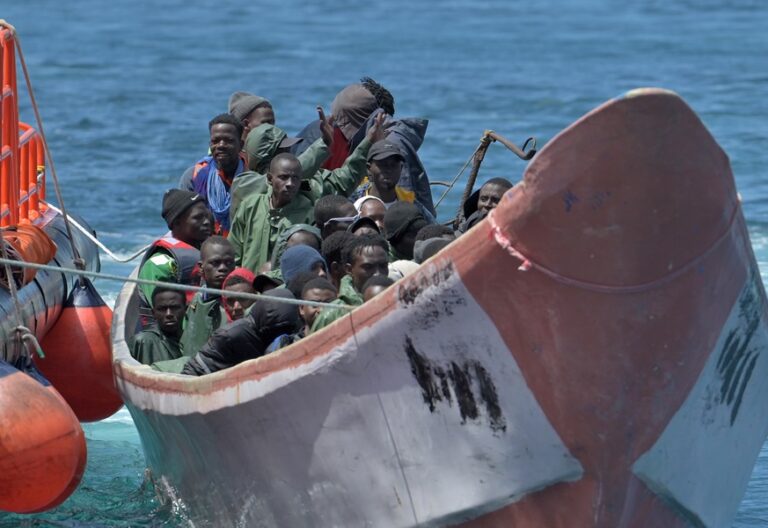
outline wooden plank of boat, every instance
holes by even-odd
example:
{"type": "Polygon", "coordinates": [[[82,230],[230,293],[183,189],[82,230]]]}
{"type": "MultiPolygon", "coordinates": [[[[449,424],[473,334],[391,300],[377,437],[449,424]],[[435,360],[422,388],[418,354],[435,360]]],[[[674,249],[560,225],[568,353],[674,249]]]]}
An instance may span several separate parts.
{"type": "Polygon", "coordinates": [[[135,326],[136,297],[130,284],[121,292],[112,329],[116,380],[141,435],[146,457],[160,488],[194,521],[259,526],[396,526],[441,525],[547,527],[598,526],[727,526],[737,508],[768,427],[765,298],[727,158],[695,114],[676,94],[651,88],[631,92],[592,111],[555,137],[528,166],[523,182],[508,192],[491,216],[383,294],[322,331],[286,349],[200,379],[156,372],[131,360],[124,340],[135,326]]]}

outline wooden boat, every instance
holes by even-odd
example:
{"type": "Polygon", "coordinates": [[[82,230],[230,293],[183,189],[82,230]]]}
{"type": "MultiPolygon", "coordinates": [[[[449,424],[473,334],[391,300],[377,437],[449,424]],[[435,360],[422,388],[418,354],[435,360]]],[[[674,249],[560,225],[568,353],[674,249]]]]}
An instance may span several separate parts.
{"type": "Polygon", "coordinates": [[[320,332],[278,352],[199,379],[153,371],[131,359],[125,341],[135,327],[137,298],[132,284],[122,289],[113,318],[114,375],[136,424],[158,489],[197,525],[299,526],[644,527],[730,527],[768,428],[768,362],[765,297],[727,157],[692,110],[674,92],[642,88],[603,104],[557,135],[529,164],[522,182],[509,191],[489,217],[387,291],[320,332]]]}

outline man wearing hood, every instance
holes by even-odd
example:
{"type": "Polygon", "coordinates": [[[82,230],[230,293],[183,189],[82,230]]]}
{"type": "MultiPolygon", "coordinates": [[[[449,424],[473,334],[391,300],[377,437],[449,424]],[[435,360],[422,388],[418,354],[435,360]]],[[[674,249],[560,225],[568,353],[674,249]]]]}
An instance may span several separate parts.
{"type": "MultiPolygon", "coordinates": [[[[338,93],[331,106],[331,113],[333,125],[333,145],[331,155],[322,167],[332,170],[341,165],[348,154],[354,150],[365,135],[378,114],[384,112],[386,116],[384,127],[388,134],[387,139],[397,145],[404,157],[404,161],[398,185],[402,188],[415,193],[416,199],[432,216],[436,216],[428,175],[417,153],[424,139],[429,121],[421,118],[410,118],[392,119],[395,114],[394,99],[389,91],[371,78],[363,77],[360,83],[351,84],[338,93]]],[[[320,133],[320,123],[316,120],[303,129],[298,135],[308,141],[314,140],[320,133]]],[[[303,151],[304,145],[300,143],[293,147],[293,152],[298,155],[303,151]]]]}
{"type": "Polygon", "coordinates": [[[193,358],[189,360],[182,371],[182,374],[197,376],[208,374],[234,366],[244,361],[262,356],[271,342],[279,336],[296,332],[300,326],[299,312],[295,305],[282,302],[278,299],[294,299],[293,295],[286,289],[271,291],[252,306],[250,312],[240,319],[215,331],[209,340],[193,358]],[[277,297],[277,301],[269,297],[277,297]]]}

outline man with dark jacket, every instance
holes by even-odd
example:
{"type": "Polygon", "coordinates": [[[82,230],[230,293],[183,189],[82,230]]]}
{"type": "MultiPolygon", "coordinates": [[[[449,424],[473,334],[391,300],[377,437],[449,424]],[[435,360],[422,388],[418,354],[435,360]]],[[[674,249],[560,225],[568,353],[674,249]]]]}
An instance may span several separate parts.
{"type": "MultiPolygon", "coordinates": [[[[213,225],[212,216],[201,196],[193,192],[177,189],[170,189],[163,196],[162,215],[171,231],[154,242],[147,251],[140,266],[138,277],[142,279],[177,283],[196,286],[200,285],[199,249],[203,241],[211,235],[213,225]]],[[[153,320],[151,309],[151,302],[154,286],[139,285],[141,322],[142,327],[148,326],[153,320]]],[[[191,300],[193,293],[187,294],[187,301],[191,300]]]]}
{"type": "MultiPolygon", "coordinates": [[[[246,316],[215,331],[209,340],[202,348],[184,367],[182,374],[197,376],[208,374],[234,366],[244,361],[262,356],[271,342],[280,335],[294,333],[299,329],[300,321],[298,310],[295,305],[271,299],[265,295],[264,299],[256,302],[246,316]]],[[[293,295],[286,289],[277,289],[269,292],[268,296],[294,299],[293,295]]]]}
{"type": "Polygon", "coordinates": [[[182,356],[180,344],[180,338],[182,334],[182,322],[186,308],[186,300],[184,292],[167,288],[159,287],[152,292],[152,311],[156,323],[133,336],[129,342],[129,348],[132,356],[138,361],[144,364],[152,364],[156,362],[176,359],[182,356]]]}

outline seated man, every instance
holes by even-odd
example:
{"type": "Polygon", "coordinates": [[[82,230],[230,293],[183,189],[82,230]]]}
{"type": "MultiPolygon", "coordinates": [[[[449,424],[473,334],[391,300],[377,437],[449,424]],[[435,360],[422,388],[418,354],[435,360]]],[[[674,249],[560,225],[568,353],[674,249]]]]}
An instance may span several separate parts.
{"type": "Polygon", "coordinates": [[[360,217],[368,217],[375,221],[381,233],[384,229],[383,219],[387,209],[383,201],[378,197],[370,195],[367,195],[357,199],[354,203],[354,206],[360,217]]]}
{"type": "Polygon", "coordinates": [[[492,178],[486,182],[468,198],[463,207],[465,219],[459,226],[457,230],[460,234],[467,231],[485,217],[490,211],[496,207],[507,190],[514,186],[509,180],[502,178],[492,178]]]}
{"type": "Polygon", "coordinates": [[[129,342],[129,348],[132,356],[138,361],[147,365],[160,361],[176,359],[182,356],[181,346],[179,340],[182,334],[182,322],[186,308],[186,298],[184,292],[162,287],[156,287],[152,293],[152,311],[155,322],[132,337],[129,342]]]}
{"type": "Polygon", "coordinates": [[[322,240],[321,253],[328,267],[329,275],[329,279],[337,290],[339,289],[341,280],[346,273],[342,256],[343,247],[350,238],[354,236],[346,231],[337,231],[322,240]]]}
{"type": "MultiPolygon", "coordinates": [[[[153,243],[144,256],[138,274],[138,278],[157,281],[172,282],[199,287],[200,281],[200,271],[199,267],[200,255],[199,250],[201,243],[211,235],[212,227],[212,217],[201,196],[193,192],[176,189],[172,189],[164,193],[162,215],[171,231],[153,243]]],[[[152,323],[151,301],[154,286],[139,285],[140,307],[140,323],[143,328],[152,323]]],[[[193,293],[188,293],[187,300],[191,300],[193,293]]]]}
{"type": "Polygon", "coordinates": [[[323,241],[333,233],[339,231],[345,231],[357,217],[357,212],[351,202],[343,196],[334,194],[330,194],[318,199],[314,207],[314,216],[315,224],[320,230],[323,241]]]}
{"type": "MultiPolygon", "coordinates": [[[[374,276],[387,276],[388,272],[387,243],[381,236],[375,236],[364,235],[360,236],[353,236],[347,240],[342,252],[346,275],[341,279],[337,303],[357,306],[363,304],[362,290],[363,286],[368,279],[374,276]]],[[[346,313],[344,310],[326,308],[317,316],[311,329],[313,332],[326,326],[346,313]]]]}
{"type": "Polygon", "coordinates": [[[280,269],[282,273],[282,278],[287,285],[290,284],[294,277],[301,273],[310,272],[319,277],[327,277],[328,273],[327,265],[321,254],[312,247],[304,245],[298,245],[292,247],[285,251],[281,258],[280,265],[280,269]]]}
{"type": "Polygon", "coordinates": [[[235,249],[237,264],[256,273],[261,266],[268,261],[275,247],[277,240],[281,233],[294,224],[311,224],[313,219],[313,202],[298,191],[301,180],[301,166],[297,158],[291,154],[283,153],[273,158],[267,175],[268,189],[266,193],[258,193],[247,196],[236,210],[232,222],[232,228],[229,234],[229,239],[235,249]]]}
{"type": "Polygon", "coordinates": [[[213,213],[215,220],[215,233],[225,234],[229,231],[230,217],[231,187],[236,176],[245,170],[244,157],[242,153],[242,139],[243,131],[242,124],[230,114],[220,114],[212,119],[209,123],[210,143],[210,154],[200,159],[196,164],[185,171],[179,183],[179,188],[196,192],[203,197],[207,206],[213,213]]]}
{"type": "Polygon", "coordinates": [[[415,192],[399,186],[399,181],[402,174],[405,157],[394,143],[384,139],[372,145],[368,153],[367,160],[368,177],[355,193],[355,197],[373,196],[380,199],[387,209],[397,202],[406,202],[415,204],[421,213],[430,223],[435,222],[435,218],[430,211],[417,201],[415,192]]]}
{"type": "MultiPolygon", "coordinates": [[[[182,374],[197,376],[211,373],[234,366],[244,361],[262,356],[271,342],[280,335],[294,333],[298,330],[300,322],[296,306],[266,297],[253,305],[245,317],[215,331],[209,340],[194,357],[189,360],[182,371],[182,374]]],[[[294,299],[293,295],[286,289],[275,289],[268,294],[272,297],[294,299]]]]}
{"type": "MultiPolygon", "coordinates": [[[[318,277],[307,282],[302,289],[301,299],[306,301],[323,302],[329,303],[333,301],[337,298],[338,291],[326,278],[318,277]]],[[[315,319],[322,308],[315,306],[299,305],[299,314],[304,324],[300,333],[302,338],[309,334],[315,319]]]]}
{"type": "Polygon", "coordinates": [[[282,255],[288,248],[298,245],[306,245],[319,251],[321,246],[322,240],[320,230],[313,226],[306,224],[294,224],[283,232],[278,239],[270,261],[272,271],[278,269],[282,255]]]}
{"type": "Polygon", "coordinates": [[[412,260],[415,241],[417,233],[429,223],[421,213],[416,205],[405,202],[397,202],[387,210],[384,220],[386,236],[392,248],[392,260],[412,260]]]}
{"type": "MultiPolygon", "coordinates": [[[[227,277],[221,286],[223,290],[231,291],[237,293],[249,293],[256,294],[257,292],[254,286],[255,276],[251,271],[244,268],[235,268],[227,277]]],[[[222,295],[222,305],[227,315],[229,321],[239,320],[244,316],[246,311],[255,301],[250,299],[241,298],[232,296],[222,295]]]]}
{"type": "MultiPolygon", "coordinates": [[[[206,292],[197,292],[189,304],[184,317],[184,332],[181,340],[182,350],[185,356],[192,356],[205,344],[212,333],[226,321],[226,317],[221,306],[221,296],[206,292]]],[[[200,266],[202,273],[204,285],[211,288],[221,289],[224,281],[234,269],[234,249],[228,239],[215,235],[209,238],[202,244],[200,252],[201,257],[200,266]]]]}

